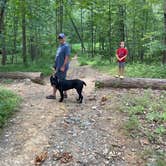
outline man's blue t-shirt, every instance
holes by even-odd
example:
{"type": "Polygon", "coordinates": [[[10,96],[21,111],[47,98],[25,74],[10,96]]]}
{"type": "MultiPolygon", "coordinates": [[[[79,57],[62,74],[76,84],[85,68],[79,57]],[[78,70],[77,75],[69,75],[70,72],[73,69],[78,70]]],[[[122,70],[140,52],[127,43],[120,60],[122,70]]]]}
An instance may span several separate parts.
{"type": "MultiPolygon", "coordinates": [[[[58,47],[55,58],[55,66],[54,66],[56,69],[56,71],[60,71],[60,68],[63,66],[64,62],[66,56],[70,56],[70,48],[68,44],[67,43],[63,43],[65,44],[62,44],[58,47]]],[[[65,67],[65,71],[67,71],[69,67],[69,62],[68,62],[65,67]]]]}

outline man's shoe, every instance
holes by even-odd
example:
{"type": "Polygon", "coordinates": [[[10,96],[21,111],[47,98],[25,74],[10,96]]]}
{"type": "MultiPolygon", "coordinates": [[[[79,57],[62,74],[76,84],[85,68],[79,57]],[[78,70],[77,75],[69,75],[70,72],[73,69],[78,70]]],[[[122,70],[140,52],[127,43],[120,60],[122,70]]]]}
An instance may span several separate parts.
{"type": "Polygon", "coordinates": [[[125,76],[120,76],[121,79],[125,78],[123,77],[125,76]]]}
{"type": "Polygon", "coordinates": [[[46,99],[56,99],[56,96],[52,95],[48,95],[50,96],[46,96],[46,99]]]}
{"type": "Polygon", "coordinates": [[[115,75],[115,78],[121,77],[119,75],[115,75]]]}

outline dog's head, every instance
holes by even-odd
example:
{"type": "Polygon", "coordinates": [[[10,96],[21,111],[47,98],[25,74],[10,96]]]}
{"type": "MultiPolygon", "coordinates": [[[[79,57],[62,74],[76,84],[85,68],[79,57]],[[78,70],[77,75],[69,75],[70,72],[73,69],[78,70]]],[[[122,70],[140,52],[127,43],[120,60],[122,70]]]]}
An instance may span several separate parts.
{"type": "Polygon", "coordinates": [[[51,86],[58,87],[58,80],[57,76],[51,76],[50,79],[51,86]]]}

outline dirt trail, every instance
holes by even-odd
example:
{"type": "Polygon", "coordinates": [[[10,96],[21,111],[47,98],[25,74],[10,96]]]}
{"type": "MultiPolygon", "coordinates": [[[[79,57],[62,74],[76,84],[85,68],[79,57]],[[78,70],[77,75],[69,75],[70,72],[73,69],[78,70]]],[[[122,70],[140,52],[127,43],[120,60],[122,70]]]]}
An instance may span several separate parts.
{"type": "MultiPolygon", "coordinates": [[[[123,135],[121,131],[121,126],[125,120],[125,118],[116,108],[116,104],[122,92],[120,90],[106,89],[95,90],[94,85],[94,80],[103,77],[107,77],[107,75],[101,73],[87,66],[79,67],[76,59],[74,59],[71,64],[71,68],[69,72],[69,78],[79,78],[84,80],[87,85],[84,89],[83,96],[84,94],[84,100],[83,104],[78,104],[76,101],[76,94],[74,90],[70,90],[68,93],[68,98],[63,103],[59,103],[58,100],[49,100],[45,99],[45,96],[51,93],[51,89],[48,78],[45,86],[23,81],[15,82],[11,84],[3,85],[22,96],[23,102],[19,110],[9,121],[0,137],[0,166],[29,166],[34,165],[35,156],[44,151],[48,152],[48,158],[41,164],[45,166],[64,165],[77,166],[103,166],[107,165],[124,166],[143,165],[141,160],[137,158],[137,153],[139,153],[139,145],[137,141],[132,142],[123,135]],[[65,165],[62,156],[58,158],[55,154],[62,154],[68,151],[71,155],[71,160],[66,161],[65,165]],[[102,96],[106,96],[109,100],[101,103],[102,96]]],[[[59,98],[59,92],[56,97],[59,98]]]]}

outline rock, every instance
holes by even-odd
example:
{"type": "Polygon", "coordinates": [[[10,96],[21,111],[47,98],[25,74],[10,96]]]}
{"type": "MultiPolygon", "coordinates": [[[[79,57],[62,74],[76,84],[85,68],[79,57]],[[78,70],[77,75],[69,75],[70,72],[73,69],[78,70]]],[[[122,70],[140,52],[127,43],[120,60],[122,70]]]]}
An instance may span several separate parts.
{"type": "Polygon", "coordinates": [[[28,79],[24,79],[24,84],[26,85],[30,85],[32,83],[30,79],[26,78],[28,79]]]}
{"type": "Polygon", "coordinates": [[[95,110],[97,109],[97,106],[93,106],[92,109],[95,110]]]}

